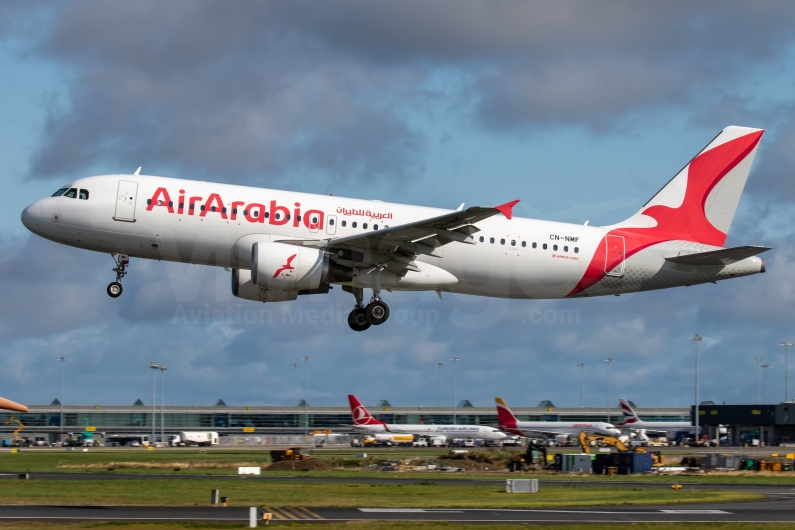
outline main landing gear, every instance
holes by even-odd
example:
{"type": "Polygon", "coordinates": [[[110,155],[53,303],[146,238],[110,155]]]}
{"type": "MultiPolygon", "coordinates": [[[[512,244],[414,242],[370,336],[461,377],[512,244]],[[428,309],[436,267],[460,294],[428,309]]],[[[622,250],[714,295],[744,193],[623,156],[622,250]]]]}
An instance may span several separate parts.
{"type": "Polygon", "coordinates": [[[122,279],[127,273],[126,267],[129,263],[129,256],[125,254],[119,254],[117,259],[117,255],[111,255],[116,265],[116,267],[112,269],[116,274],[116,281],[110,283],[107,288],[107,292],[110,297],[115,298],[119,297],[123,293],[123,288],[121,283],[122,279]]]}
{"type": "Polygon", "coordinates": [[[373,296],[365,308],[363,301],[363,288],[353,288],[350,290],[356,299],[356,304],[354,308],[348,316],[348,325],[355,331],[360,332],[366,330],[372,325],[379,325],[385,322],[388,318],[390,313],[388,305],[382,301],[378,291],[374,289],[373,296]]]}

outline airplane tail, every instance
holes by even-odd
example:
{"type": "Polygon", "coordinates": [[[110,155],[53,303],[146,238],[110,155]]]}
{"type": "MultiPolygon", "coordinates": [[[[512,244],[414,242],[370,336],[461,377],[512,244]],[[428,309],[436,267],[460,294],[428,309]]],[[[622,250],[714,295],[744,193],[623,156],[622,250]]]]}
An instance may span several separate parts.
{"type": "Polygon", "coordinates": [[[353,395],[348,395],[354,426],[377,425],[385,425],[385,423],[374,418],[360,401],[353,395]]]}
{"type": "Polygon", "coordinates": [[[619,405],[622,411],[624,420],[619,424],[620,426],[631,425],[641,420],[626,399],[620,398],[619,405]]]}
{"type": "Polygon", "coordinates": [[[634,215],[625,221],[607,228],[651,239],[650,243],[674,240],[683,240],[723,247],[764,130],[730,125],[724,129],[634,215]]]}
{"type": "Polygon", "coordinates": [[[495,400],[498,417],[498,423],[501,425],[515,425],[517,420],[515,416],[502,398],[496,396],[495,400]]]}

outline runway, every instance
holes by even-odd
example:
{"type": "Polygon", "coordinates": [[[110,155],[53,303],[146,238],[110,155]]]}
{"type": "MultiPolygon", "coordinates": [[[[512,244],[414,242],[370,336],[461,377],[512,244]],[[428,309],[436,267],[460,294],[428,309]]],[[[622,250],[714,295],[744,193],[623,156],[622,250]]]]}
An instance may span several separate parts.
{"type": "MultiPolygon", "coordinates": [[[[667,506],[548,509],[422,509],[400,508],[334,508],[264,507],[277,522],[306,522],[376,520],[471,522],[534,523],[601,523],[658,522],[795,522],[795,499],[788,498],[783,500],[772,499],[758,502],[667,506]]],[[[0,506],[0,520],[34,520],[171,521],[248,521],[249,511],[247,507],[214,508],[210,507],[39,506],[7,506],[0,506]]]]}

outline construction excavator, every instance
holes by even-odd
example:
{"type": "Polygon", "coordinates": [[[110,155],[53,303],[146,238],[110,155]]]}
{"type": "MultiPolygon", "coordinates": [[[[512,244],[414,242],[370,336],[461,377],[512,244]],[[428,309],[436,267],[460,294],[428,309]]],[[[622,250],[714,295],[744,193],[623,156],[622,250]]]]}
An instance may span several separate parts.
{"type": "MultiPolygon", "coordinates": [[[[591,442],[601,445],[605,445],[615,447],[617,451],[623,453],[627,452],[644,453],[648,452],[644,447],[629,447],[618,438],[611,436],[593,434],[589,434],[582,430],[579,435],[579,442],[582,452],[586,454],[591,454],[591,442]]],[[[657,467],[664,465],[664,456],[659,452],[653,452],[654,466],[657,467]]]]}
{"type": "Polygon", "coordinates": [[[14,423],[18,424],[18,428],[12,433],[13,439],[9,442],[8,446],[15,447],[29,446],[32,445],[30,441],[20,436],[19,433],[27,427],[19,420],[12,416],[10,416],[5,420],[4,424],[7,425],[14,423]]]}

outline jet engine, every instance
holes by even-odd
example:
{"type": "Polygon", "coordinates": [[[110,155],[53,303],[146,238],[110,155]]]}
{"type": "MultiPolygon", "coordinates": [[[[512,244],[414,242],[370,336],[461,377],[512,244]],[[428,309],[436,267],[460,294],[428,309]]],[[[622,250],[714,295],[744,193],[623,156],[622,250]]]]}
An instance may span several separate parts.
{"type": "Polygon", "coordinates": [[[554,436],[554,440],[557,446],[558,445],[562,445],[567,444],[570,436],[569,434],[560,434],[554,436]]]}
{"type": "Polygon", "coordinates": [[[271,302],[293,300],[299,295],[328,292],[328,283],[333,282],[351,282],[353,269],[339,265],[335,262],[330,260],[328,255],[320,250],[274,242],[256,242],[252,245],[251,256],[251,270],[233,269],[232,276],[232,292],[236,297],[263,302],[271,302]]]}

